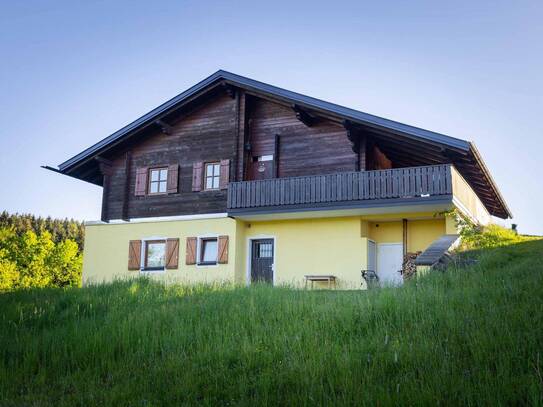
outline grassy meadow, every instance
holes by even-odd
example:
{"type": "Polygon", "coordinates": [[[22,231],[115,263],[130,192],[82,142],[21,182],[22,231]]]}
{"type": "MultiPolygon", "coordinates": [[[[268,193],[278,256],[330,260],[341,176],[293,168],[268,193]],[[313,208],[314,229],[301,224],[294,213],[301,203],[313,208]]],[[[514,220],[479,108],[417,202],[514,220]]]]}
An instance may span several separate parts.
{"type": "Polygon", "coordinates": [[[0,295],[0,406],[42,406],[271,405],[307,406],[324,405],[543,405],[543,239],[479,252],[480,262],[468,268],[433,273],[396,289],[390,288],[365,292],[303,291],[262,286],[248,288],[163,286],[143,279],[85,288],[21,290],[0,295]]]}

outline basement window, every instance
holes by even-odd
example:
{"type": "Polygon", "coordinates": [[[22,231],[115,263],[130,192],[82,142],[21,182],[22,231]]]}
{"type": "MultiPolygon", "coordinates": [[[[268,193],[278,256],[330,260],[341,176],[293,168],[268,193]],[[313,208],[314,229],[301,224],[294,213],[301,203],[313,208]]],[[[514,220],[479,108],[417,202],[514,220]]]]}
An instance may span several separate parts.
{"type": "Polygon", "coordinates": [[[165,256],[166,240],[150,240],[145,242],[144,270],[163,270],[165,266],[165,256]]]}
{"type": "Polygon", "coordinates": [[[150,170],[149,183],[149,194],[163,194],[167,192],[167,188],[168,168],[155,168],[150,170]]]}
{"type": "Polygon", "coordinates": [[[198,265],[217,265],[218,249],[218,239],[215,237],[212,238],[201,238],[199,241],[199,260],[198,265]]]}

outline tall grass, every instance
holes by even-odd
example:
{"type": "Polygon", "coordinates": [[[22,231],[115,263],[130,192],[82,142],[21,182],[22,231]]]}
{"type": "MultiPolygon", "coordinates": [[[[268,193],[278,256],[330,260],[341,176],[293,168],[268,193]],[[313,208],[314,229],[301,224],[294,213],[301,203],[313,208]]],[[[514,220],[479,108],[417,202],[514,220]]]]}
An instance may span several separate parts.
{"type": "Polygon", "coordinates": [[[27,290],[0,295],[0,404],[5,405],[108,405],[112,406],[185,405],[412,405],[429,404],[508,405],[543,404],[543,241],[533,241],[487,251],[475,267],[432,274],[401,287],[362,292],[305,291],[259,286],[250,288],[165,286],[144,280],[84,288],[27,290]]]}

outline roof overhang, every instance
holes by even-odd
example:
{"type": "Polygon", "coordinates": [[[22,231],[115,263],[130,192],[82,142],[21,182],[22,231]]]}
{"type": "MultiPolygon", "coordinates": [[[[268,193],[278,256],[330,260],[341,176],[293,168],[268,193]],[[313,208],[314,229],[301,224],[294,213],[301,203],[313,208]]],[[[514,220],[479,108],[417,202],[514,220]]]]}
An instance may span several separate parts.
{"type": "MultiPolygon", "coordinates": [[[[129,139],[136,136],[149,127],[156,125],[157,121],[181,109],[221,85],[227,85],[242,89],[250,94],[290,105],[294,104],[315,115],[342,123],[348,121],[383,138],[383,143],[402,149],[408,149],[411,141],[411,148],[415,150],[421,148],[420,152],[425,158],[439,162],[452,161],[460,172],[476,192],[491,214],[503,218],[513,217],[474,144],[467,141],[383,118],[300,94],[228,72],[220,70],[131,123],[59,165],[57,172],[100,185],[102,181],[97,172],[96,158],[129,139]]],[[[416,155],[416,151],[412,150],[412,154],[416,155]]]]}

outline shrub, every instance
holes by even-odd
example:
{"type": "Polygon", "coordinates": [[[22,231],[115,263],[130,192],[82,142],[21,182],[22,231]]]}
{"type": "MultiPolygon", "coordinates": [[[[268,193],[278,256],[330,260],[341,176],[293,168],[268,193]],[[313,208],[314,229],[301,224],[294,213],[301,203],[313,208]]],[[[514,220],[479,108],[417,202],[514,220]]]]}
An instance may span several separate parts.
{"type": "Polygon", "coordinates": [[[30,230],[18,235],[13,227],[9,228],[0,228],[0,290],[10,290],[19,288],[79,286],[81,281],[82,257],[76,242],[68,239],[55,243],[47,230],[37,235],[34,231],[30,230]]]}
{"type": "Polygon", "coordinates": [[[460,232],[461,238],[460,250],[465,250],[488,249],[527,241],[531,239],[518,234],[512,230],[495,224],[491,224],[484,226],[476,224],[467,217],[456,210],[448,212],[444,215],[453,217],[460,232]]]}

